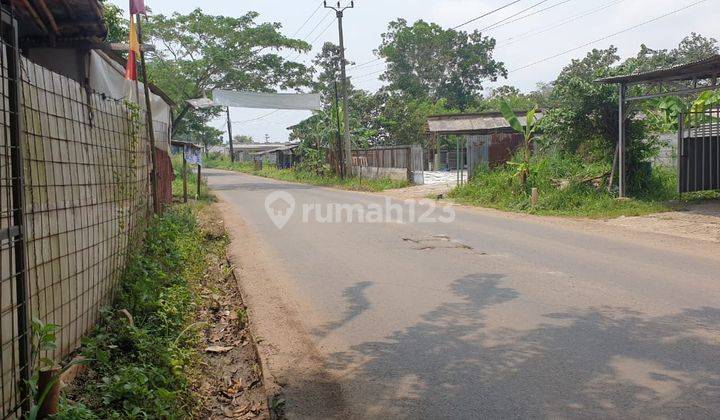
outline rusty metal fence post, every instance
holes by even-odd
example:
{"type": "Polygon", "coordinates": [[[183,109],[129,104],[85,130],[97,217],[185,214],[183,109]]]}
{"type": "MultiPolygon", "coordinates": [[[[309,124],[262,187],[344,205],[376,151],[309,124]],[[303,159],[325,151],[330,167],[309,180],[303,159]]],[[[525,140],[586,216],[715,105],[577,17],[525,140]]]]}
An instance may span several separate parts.
{"type": "Polygon", "coordinates": [[[1,41],[4,52],[0,58],[2,66],[2,100],[0,116],[3,131],[0,137],[0,194],[2,201],[0,208],[0,318],[0,361],[1,413],[3,418],[17,417],[29,409],[30,401],[27,386],[31,376],[31,336],[29,318],[26,243],[26,226],[24,218],[25,198],[22,132],[20,62],[18,43],[17,23],[11,13],[3,7],[1,11],[0,26],[1,41]]]}

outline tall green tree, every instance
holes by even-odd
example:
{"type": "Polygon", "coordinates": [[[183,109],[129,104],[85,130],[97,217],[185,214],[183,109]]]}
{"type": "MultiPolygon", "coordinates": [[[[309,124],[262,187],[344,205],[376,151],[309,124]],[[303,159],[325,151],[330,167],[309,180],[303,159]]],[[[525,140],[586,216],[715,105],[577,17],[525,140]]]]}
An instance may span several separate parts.
{"type": "MultiPolygon", "coordinates": [[[[313,60],[316,74],[316,79],[314,85],[316,91],[322,95],[323,102],[326,108],[332,106],[334,101],[335,89],[335,82],[340,80],[340,74],[341,52],[339,46],[331,42],[326,42],[323,46],[321,50],[313,60]]],[[[348,93],[351,97],[355,90],[351,80],[347,80],[348,93]]],[[[352,65],[353,63],[347,60],[345,65],[352,65]]]]}
{"type": "Polygon", "coordinates": [[[484,36],[478,30],[471,33],[443,28],[436,24],[419,20],[410,27],[405,19],[399,19],[389,24],[388,31],[382,35],[382,42],[376,53],[387,62],[387,69],[381,78],[389,83],[389,90],[396,91],[415,99],[429,99],[434,102],[445,99],[450,107],[458,108],[464,110],[471,106],[483,89],[483,82],[487,80],[496,81],[498,77],[508,75],[503,63],[493,59],[493,53],[496,43],[494,39],[484,36]]]}
{"type": "MultiPolygon", "coordinates": [[[[607,49],[594,49],[582,59],[574,60],[563,69],[553,84],[553,89],[550,99],[551,108],[541,123],[544,135],[552,140],[560,149],[569,153],[580,154],[591,160],[612,160],[618,133],[618,86],[596,83],[598,78],[620,74],[625,72],[616,66],[620,60],[616,47],[611,46],[607,49]]],[[[631,112],[628,122],[632,128],[639,128],[631,112]]]]}
{"type": "Polygon", "coordinates": [[[184,101],[203,96],[215,89],[243,90],[261,92],[272,92],[278,89],[299,89],[310,84],[310,70],[303,64],[288,60],[281,55],[281,51],[307,52],[311,47],[306,42],[284,36],[280,31],[280,23],[257,23],[258,13],[250,12],[238,17],[208,15],[198,9],[186,14],[152,15],[144,29],[147,42],[155,44],[158,50],[151,58],[148,65],[152,81],[163,89],[178,105],[174,127],[186,130],[190,127],[181,123],[188,112],[193,112],[184,101]]]}
{"type": "Polygon", "coordinates": [[[128,41],[129,32],[128,27],[129,23],[124,15],[124,11],[116,5],[106,0],[101,0],[105,24],[108,30],[106,40],[108,42],[124,43],[128,41]]]}
{"type": "Polygon", "coordinates": [[[246,135],[235,135],[233,138],[234,142],[240,144],[249,144],[254,143],[254,139],[250,136],[246,135]]]}

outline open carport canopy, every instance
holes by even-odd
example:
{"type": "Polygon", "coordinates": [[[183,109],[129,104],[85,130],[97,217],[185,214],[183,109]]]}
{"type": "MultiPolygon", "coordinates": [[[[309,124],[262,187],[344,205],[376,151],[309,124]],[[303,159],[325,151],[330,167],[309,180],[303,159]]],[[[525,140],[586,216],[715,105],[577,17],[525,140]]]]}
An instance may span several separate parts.
{"type": "MultiPolygon", "coordinates": [[[[610,77],[596,80],[597,82],[609,84],[618,84],[620,89],[619,110],[619,137],[618,141],[619,191],[620,197],[624,197],[626,193],[626,131],[625,127],[628,103],[630,102],[669,96],[685,96],[720,88],[718,84],[718,77],[720,73],[720,55],[714,55],[698,61],[669,68],[647,72],[610,77]],[[629,92],[628,87],[633,87],[633,91],[629,92]]],[[[684,160],[681,152],[679,163],[682,176],[684,160]]],[[[713,136],[705,136],[709,139],[716,138],[713,136]]],[[[710,161],[714,165],[718,165],[718,162],[710,161]]]]}

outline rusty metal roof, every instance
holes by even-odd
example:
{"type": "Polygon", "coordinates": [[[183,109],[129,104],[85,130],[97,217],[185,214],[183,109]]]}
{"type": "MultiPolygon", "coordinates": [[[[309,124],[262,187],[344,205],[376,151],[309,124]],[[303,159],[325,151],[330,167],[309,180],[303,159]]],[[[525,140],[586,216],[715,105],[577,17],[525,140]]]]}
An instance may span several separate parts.
{"type": "Polygon", "coordinates": [[[624,75],[598,79],[597,82],[606,83],[620,83],[627,84],[648,83],[664,81],[690,81],[700,79],[717,78],[720,74],[720,55],[714,55],[707,58],[694,62],[663,69],[648,72],[624,75]]]}
{"type": "MultiPolygon", "coordinates": [[[[428,117],[428,130],[431,133],[444,134],[490,134],[500,132],[514,132],[500,112],[491,112],[489,113],[464,114],[444,115],[437,115],[428,117]]],[[[523,125],[526,124],[525,113],[517,113],[518,118],[523,125]]],[[[542,118],[542,114],[535,114],[538,119],[542,118]]]]}
{"type": "Polygon", "coordinates": [[[104,22],[104,14],[102,4],[97,0],[12,0],[13,10],[19,22],[19,34],[22,41],[37,46],[53,46],[59,43],[81,42],[100,43],[106,38],[107,28],[104,22]]]}

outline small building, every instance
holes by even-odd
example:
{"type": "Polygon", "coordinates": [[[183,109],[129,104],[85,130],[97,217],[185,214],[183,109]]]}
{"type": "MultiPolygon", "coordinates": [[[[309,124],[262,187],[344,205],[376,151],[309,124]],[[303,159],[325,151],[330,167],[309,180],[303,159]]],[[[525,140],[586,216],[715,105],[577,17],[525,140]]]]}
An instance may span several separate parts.
{"type": "Polygon", "coordinates": [[[240,144],[234,144],[233,147],[234,160],[237,162],[253,162],[255,158],[267,152],[287,145],[287,143],[244,143],[240,144]]]}
{"type": "Polygon", "coordinates": [[[252,155],[253,157],[269,164],[275,165],[279,168],[284,169],[290,168],[301,161],[301,157],[299,154],[299,143],[289,143],[278,146],[271,149],[257,152],[252,155]]]}
{"type": "MultiPolygon", "coordinates": [[[[477,167],[483,165],[490,167],[494,167],[508,162],[512,156],[523,144],[523,135],[516,132],[499,112],[443,115],[436,115],[428,117],[428,132],[430,136],[430,146],[428,152],[428,165],[434,170],[453,170],[466,167],[471,177],[477,167]],[[450,137],[460,142],[459,152],[448,147],[441,147],[441,137],[450,137]]],[[[525,125],[525,112],[516,114],[521,123],[525,125]]],[[[543,116],[538,114],[538,119],[543,116]]]]}

